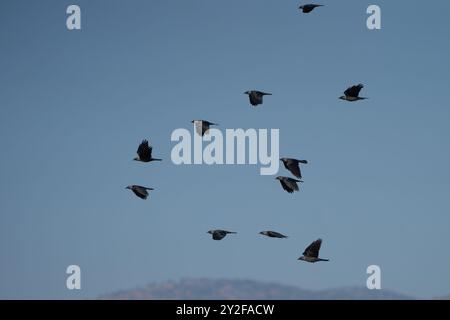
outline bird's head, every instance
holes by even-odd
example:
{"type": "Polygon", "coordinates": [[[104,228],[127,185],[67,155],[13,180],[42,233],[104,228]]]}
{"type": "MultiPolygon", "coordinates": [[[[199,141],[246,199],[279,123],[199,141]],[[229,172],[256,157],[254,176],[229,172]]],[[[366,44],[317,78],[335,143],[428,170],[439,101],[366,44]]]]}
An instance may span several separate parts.
{"type": "Polygon", "coordinates": [[[249,95],[250,93],[250,91],[247,91],[243,93],[249,95]]]}
{"type": "Polygon", "coordinates": [[[131,191],[132,187],[133,186],[128,186],[124,189],[130,189],[131,191]]]}
{"type": "Polygon", "coordinates": [[[339,99],[344,100],[346,100],[346,98],[343,94],[343,96],[340,96],[339,99]]]}
{"type": "Polygon", "coordinates": [[[282,178],[281,176],[278,176],[274,179],[279,180],[283,179],[282,178]]]}
{"type": "Polygon", "coordinates": [[[210,234],[213,234],[213,230],[210,230],[206,233],[210,234]]]}
{"type": "Polygon", "coordinates": [[[133,158],[134,161],[140,161],[140,158],[138,157],[133,158]]]}
{"type": "Polygon", "coordinates": [[[300,7],[299,5],[299,9],[303,9],[304,7],[302,4],[300,7]]]}
{"type": "Polygon", "coordinates": [[[259,232],[259,234],[263,235],[267,235],[267,231],[263,231],[259,232]]]}
{"type": "Polygon", "coordinates": [[[302,256],[297,259],[299,260],[303,260],[304,262],[305,258],[306,257],[302,256]]]}
{"type": "Polygon", "coordinates": [[[286,160],[286,158],[280,158],[280,161],[285,162],[286,160]]]}

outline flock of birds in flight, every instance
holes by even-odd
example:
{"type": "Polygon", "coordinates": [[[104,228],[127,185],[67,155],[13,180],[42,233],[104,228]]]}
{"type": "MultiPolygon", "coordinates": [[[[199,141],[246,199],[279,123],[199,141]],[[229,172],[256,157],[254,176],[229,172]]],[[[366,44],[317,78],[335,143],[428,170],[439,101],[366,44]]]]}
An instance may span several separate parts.
{"type": "MultiPolygon", "coordinates": [[[[300,164],[307,164],[308,160],[300,160],[292,158],[281,158],[280,160],[288,171],[298,179],[284,176],[278,176],[274,179],[278,179],[282,187],[286,192],[291,193],[295,191],[299,191],[298,183],[302,183],[302,176],[300,168],[300,164]]],[[[319,238],[306,247],[302,255],[298,260],[314,263],[320,261],[330,261],[327,259],[319,258],[319,253],[323,239],[319,238]]],[[[147,140],[143,140],[137,150],[137,157],[133,160],[148,163],[154,161],[160,161],[163,159],[153,158],[152,154],[153,148],[149,144],[147,140]]],[[[339,99],[351,102],[367,99],[368,98],[359,96],[360,92],[364,86],[360,84],[347,88],[339,99]]],[[[263,97],[273,95],[270,93],[254,90],[243,92],[248,96],[250,104],[254,107],[263,104],[263,97]]],[[[195,126],[196,133],[203,137],[206,133],[207,135],[211,126],[218,124],[205,120],[193,120],[191,121],[195,126]]],[[[149,196],[149,192],[155,189],[138,185],[130,185],[125,188],[129,189],[138,197],[145,200],[149,196]]],[[[211,234],[213,240],[221,240],[229,234],[237,234],[235,232],[218,229],[206,232],[211,234]]],[[[259,234],[272,238],[286,238],[288,237],[276,231],[261,231],[259,234]]],[[[298,7],[304,13],[310,13],[316,8],[324,6],[317,4],[306,4],[298,7]]]]}

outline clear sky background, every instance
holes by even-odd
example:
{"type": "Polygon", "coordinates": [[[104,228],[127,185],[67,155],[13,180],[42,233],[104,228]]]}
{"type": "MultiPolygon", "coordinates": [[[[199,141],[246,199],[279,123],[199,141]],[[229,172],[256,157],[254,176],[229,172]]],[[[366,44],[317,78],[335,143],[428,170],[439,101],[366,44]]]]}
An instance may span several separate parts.
{"type": "MultiPolygon", "coordinates": [[[[366,266],[376,264],[382,268],[382,287],[418,297],[432,297],[450,293],[450,188],[449,23],[450,2],[446,1],[332,1],[319,1],[326,6],[304,16],[297,9],[300,2],[291,0],[87,1],[0,1],[0,298],[88,298],[157,281],[194,277],[255,279],[315,289],[366,285],[366,266]],[[191,119],[206,119],[221,124],[220,128],[280,128],[280,155],[307,159],[310,163],[303,167],[304,182],[299,193],[287,194],[272,176],[259,176],[259,166],[177,166],[171,163],[171,132],[177,128],[189,128],[191,119]],[[297,261],[305,246],[319,237],[324,239],[321,256],[331,259],[330,263],[310,264],[297,261]],[[132,161],[140,140],[149,139],[162,163],[141,164],[132,161]],[[67,265],[78,264],[82,270],[82,291],[68,291],[65,286],[67,265]],[[66,7],[75,2],[82,9],[82,31],[66,30],[66,7]],[[349,85],[365,83],[362,95],[371,99],[351,104],[337,99],[349,85]],[[382,31],[369,31],[366,26],[368,4],[380,4],[382,11],[382,31]],[[261,107],[252,108],[243,92],[252,88],[272,92],[261,107]],[[136,183],[156,188],[147,201],[140,200],[123,187],[136,183]],[[213,228],[231,229],[240,233],[216,243],[205,231],[213,228]],[[291,236],[287,240],[266,239],[256,233],[269,228],[291,236]]],[[[280,175],[290,174],[280,167],[280,175]]]]}

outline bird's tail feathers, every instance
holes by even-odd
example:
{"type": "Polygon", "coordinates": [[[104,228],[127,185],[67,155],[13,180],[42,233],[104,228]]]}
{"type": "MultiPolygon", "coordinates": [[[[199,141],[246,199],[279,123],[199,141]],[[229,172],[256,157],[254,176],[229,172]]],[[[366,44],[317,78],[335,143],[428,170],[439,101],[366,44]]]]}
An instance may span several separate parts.
{"type": "Polygon", "coordinates": [[[299,163],[306,164],[309,162],[306,160],[299,160],[299,163]]]}

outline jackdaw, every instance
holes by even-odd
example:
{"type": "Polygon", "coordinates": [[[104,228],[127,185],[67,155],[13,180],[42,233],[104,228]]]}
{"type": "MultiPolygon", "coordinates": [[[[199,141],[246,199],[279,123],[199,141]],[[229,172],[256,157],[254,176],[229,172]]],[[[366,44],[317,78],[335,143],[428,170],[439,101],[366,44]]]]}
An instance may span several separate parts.
{"type": "Polygon", "coordinates": [[[152,188],[150,188],[137,185],[130,185],[125,188],[130,190],[138,197],[145,200],[149,195],[148,191],[155,190],[152,188]]]}
{"type": "Polygon", "coordinates": [[[271,93],[261,92],[262,91],[250,90],[252,91],[247,91],[243,93],[249,95],[249,99],[252,106],[256,106],[263,103],[263,96],[268,95],[272,95],[271,93]]]}
{"type": "Polygon", "coordinates": [[[314,263],[320,261],[330,261],[327,259],[323,259],[319,258],[319,252],[321,245],[322,241],[323,240],[319,239],[310,244],[305,250],[303,253],[303,257],[302,255],[298,260],[302,260],[307,262],[314,263]]]}
{"type": "Polygon", "coordinates": [[[299,188],[297,182],[302,182],[304,181],[294,179],[292,178],[280,176],[279,176],[275,178],[275,179],[279,180],[284,190],[288,192],[288,193],[292,193],[295,191],[299,191],[299,188]]]}
{"type": "Polygon", "coordinates": [[[268,237],[275,238],[286,238],[288,237],[280,233],[273,231],[263,231],[258,234],[264,235],[268,237]]]}
{"type": "Polygon", "coordinates": [[[315,9],[315,8],[323,6],[324,5],[312,4],[307,4],[299,6],[299,9],[301,9],[303,13],[309,13],[315,9]]]}
{"type": "Polygon", "coordinates": [[[153,158],[152,155],[152,151],[153,147],[151,146],[149,146],[149,144],[147,140],[143,140],[139,146],[137,151],[138,157],[134,158],[133,160],[142,162],[161,161],[161,159],[153,158]]]}
{"type": "Polygon", "coordinates": [[[236,232],[232,232],[223,230],[211,230],[206,233],[208,233],[212,235],[212,239],[215,240],[221,240],[228,234],[236,234],[236,232]]]}
{"type": "Polygon", "coordinates": [[[283,163],[285,168],[291,172],[294,176],[300,179],[302,178],[301,169],[300,171],[299,163],[306,164],[308,163],[307,160],[299,160],[291,158],[282,158],[280,159],[283,163]]]}
{"type": "Polygon", "coordinates": [[[362,88],[364,88],[364,86],[363,84],[359,84],[351,87],[350,87],[344,91],[344,95],[339,97],[339,99],[352,102],[360,100],[369,99],[364,97],[359,97],[359,94],[362,88]]]}

